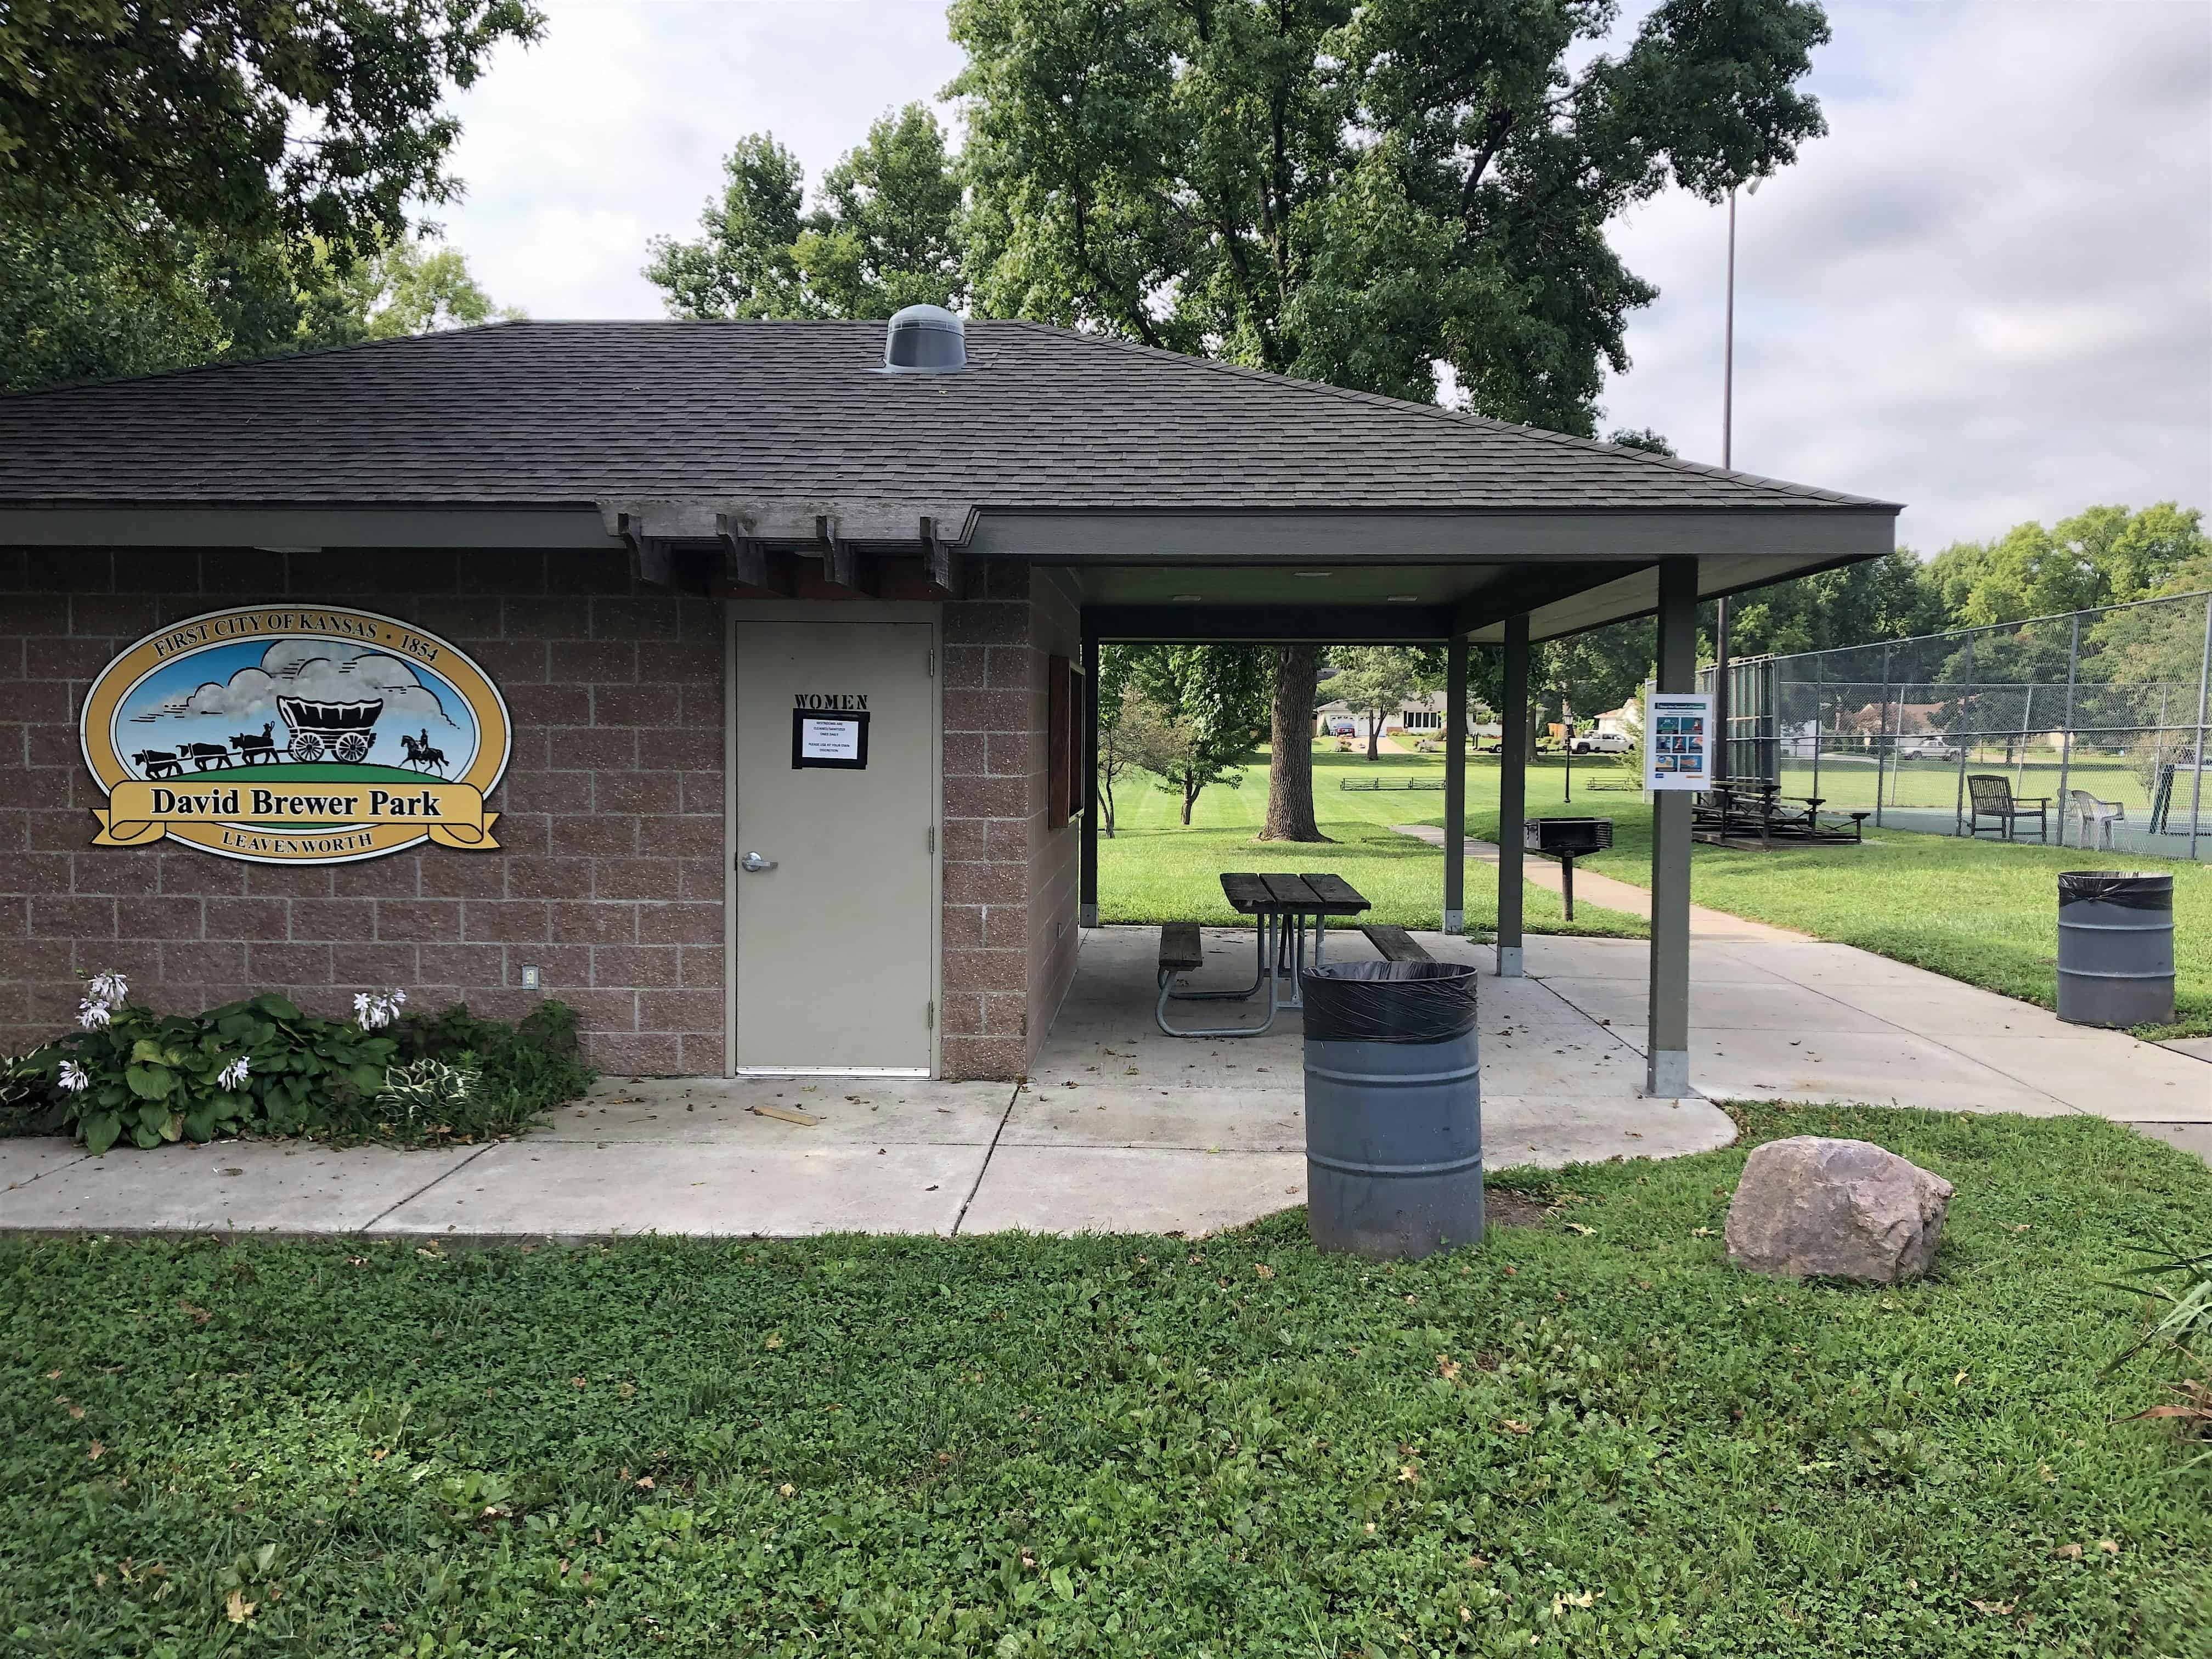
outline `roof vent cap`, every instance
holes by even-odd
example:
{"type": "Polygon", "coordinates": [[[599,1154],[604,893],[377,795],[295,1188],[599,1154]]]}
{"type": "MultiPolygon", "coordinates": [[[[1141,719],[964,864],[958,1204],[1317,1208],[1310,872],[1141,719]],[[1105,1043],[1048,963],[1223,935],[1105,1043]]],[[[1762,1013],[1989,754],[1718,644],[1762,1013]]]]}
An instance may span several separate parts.
{"type": "Polygon", "coordinates": [[[902,308],[889,320],[883,369],[885,373],[945,374],[961,372],[966,368],[963,319],[951,311],[935,305],[920,304],[902,308]]]}

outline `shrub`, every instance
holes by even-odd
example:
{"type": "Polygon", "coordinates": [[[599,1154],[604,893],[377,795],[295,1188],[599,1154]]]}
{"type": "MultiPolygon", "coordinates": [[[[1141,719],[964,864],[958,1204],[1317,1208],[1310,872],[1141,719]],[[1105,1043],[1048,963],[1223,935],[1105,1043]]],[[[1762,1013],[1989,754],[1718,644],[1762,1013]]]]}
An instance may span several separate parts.
{"type": "Polygon", "coordinates": [[[0,1066],[0,1122],[16,1132],[72,1134],[97,1154],[126,1138],[140,1147],[246,1134],[422,1139],[518,1133],[534,1115],[582,1091],[593,1079],[577,1057],[574,1011],[545,1002],[516,1025],[476,1018],[459,1005],[433,1019],[397,1018],[405,994],[394,991],[356,998],[356,1018],[339,1022],[307,1014],[281,995],[265,994],[191,1015],[163,1015],[130,1001],[122,975],[101,975],[88,981],[77,1030],[0,1066]]]}
{"type": "Polygon", "coordinates": [[[596,1076],[580,1060],[576,1011],[563,1003],[548,1000],[514,1024],[475,1017],[464,1004],[456,1004],[434,1017],[408,1016],[393,1030],[414,1080],[415,1094],[390,1091],[404,1108],[422,1110],[425,1090],[442,1089],[443,1115],[419,1117],[425,1136],[519,1133],[532,1117],[586,1091],[596,1076]],[[451,1077],[418,1069],[433,1062],[473,1077],[471,1086],[460,1090],[451,1077]]]}

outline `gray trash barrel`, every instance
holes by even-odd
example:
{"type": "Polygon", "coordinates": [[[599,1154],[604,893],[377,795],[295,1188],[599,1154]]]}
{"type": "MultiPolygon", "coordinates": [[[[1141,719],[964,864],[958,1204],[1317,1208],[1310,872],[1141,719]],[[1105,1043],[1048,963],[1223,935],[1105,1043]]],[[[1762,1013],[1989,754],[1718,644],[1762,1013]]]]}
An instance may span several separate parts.
{"type": "Polygon", "coordinates": [[[2169,874],[2112,872],[2075,872],[2058,876],[2057,1013],[2062,1021],[2112,1028],[2172,1023],[2175,1004],[2175,966],[2172,932],[2172,877],[2169,874]]]}
{"type": "Polygon", "coordinates": [[[1357,962],[1310,969],[1303,979],[1309,1230],[1317,1248],[1379,1259],[1414,1258],[1482,1239],[1484,1223],[1475,969],[1462,963],[1357,962]]]}

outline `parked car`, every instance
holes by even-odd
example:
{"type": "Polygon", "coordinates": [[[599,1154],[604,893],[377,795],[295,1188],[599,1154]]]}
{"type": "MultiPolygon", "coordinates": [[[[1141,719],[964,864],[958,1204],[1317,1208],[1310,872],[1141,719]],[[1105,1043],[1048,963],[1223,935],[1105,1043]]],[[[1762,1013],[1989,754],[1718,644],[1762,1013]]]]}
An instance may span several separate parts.
{"type": "Polygon", "coordinates": [[[1573,754],[1628,754],[1633,752],[1635,745],[1629,734],[1617,732],[1593,732],[1577,734],[1568,745],[1573,754]]]}
{"type": "Polygon", "coordinates": [[[1963,751],[1960,747],[1948,743],[1941,735],[1923,733],[1906,733],[1893,737],[1892,752],[1899,758],[1926,758],[1948,761],[1959,760],[1963,751]]]}
{"type": "Polygon", "coordinates": [[[1327,728],[1329,735],[1339,737],[1356,736],[1358,730],[1356,720],[1350,716],[1340,715],[1329,717],[1327,728]]]}

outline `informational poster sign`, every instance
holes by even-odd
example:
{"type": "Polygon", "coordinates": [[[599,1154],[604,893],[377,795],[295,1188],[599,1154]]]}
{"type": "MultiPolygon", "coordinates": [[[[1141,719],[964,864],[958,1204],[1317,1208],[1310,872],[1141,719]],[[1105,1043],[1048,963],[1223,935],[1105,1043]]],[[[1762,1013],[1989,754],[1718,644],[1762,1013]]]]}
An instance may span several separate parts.
{"type": "Polygon", "coordinates": [[[793,715],[792,765],[796,769],[865,769],[867,763],[869,713],[829,713],[794,708],[793,715]]]}
{"type": "Polygon", "coordinates": [[[1645,788],[1655,791],[1705,790],[1712,786],[1714,696],[1710,693],[1652,694],[1646,699],[1645,788]]]}

